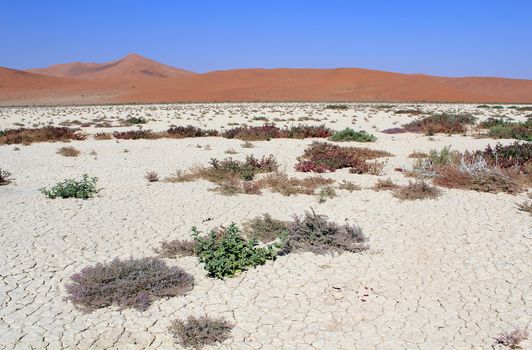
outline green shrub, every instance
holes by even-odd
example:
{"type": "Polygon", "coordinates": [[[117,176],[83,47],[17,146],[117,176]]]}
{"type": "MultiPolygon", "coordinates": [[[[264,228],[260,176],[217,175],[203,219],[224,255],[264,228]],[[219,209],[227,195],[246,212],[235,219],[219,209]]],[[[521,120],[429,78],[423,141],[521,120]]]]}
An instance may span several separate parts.
{"type": "Polygon", "coordinates": [[[8,171],[0,168],[0,186],[5,185],[6,185],[12,182],[12,174],[8,171]]]}
{"type": "Polygon", "coordinates": [[[347,141],[368,142],[372,142],[376,141],[376,137],[363,131],[358,132],[350,128],[345,129],[337,132],[329,138],[330,141],[341,142],[347,141]]]}
{"type": "Polygon", "coordinates": [[[210,277],[214,277],[222,279],[226,277],[232,277],[246,270],[250,267],[255,267],[263,264],[268,260],[275,260],[279,246],[278,244],[273,244],[262,247],[258,247],[257,240],[245,240],[240,234],[240,229],[234,224],[232,224],[221,232],[212,230],[209,235],[205,237],[201,236],[194,226],[192,230],[192,235],[196,243],[196,253],[200,262],[202,262],[210,277]]]}
{"type": "Polygon", "coordinates": [[[50,189],[42,188],[39,190],[49,198],[54,199],[58,197],[63,198],[75,198],[86,199],[91,197],[98,192],[96,185],[97,181],[97,177],[90,177],[86,173],[80,181],[73,179],[67,179],[57,184],[50,189]]]}
{"type": "Polygon", "coordinates": [[[532,119],[528,119],[527,121],[515,123],[516,122],[506,122],[506,121],[494,123],[493,125],[489,127],[488,137],[496,138],[513,139],[528,141],[532,141],[532,119]]]}

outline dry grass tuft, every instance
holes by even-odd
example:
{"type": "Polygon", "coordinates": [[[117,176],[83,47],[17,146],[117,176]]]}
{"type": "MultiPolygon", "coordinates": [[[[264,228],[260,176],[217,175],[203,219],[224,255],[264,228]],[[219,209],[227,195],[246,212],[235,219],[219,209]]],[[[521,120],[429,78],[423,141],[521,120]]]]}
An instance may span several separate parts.
{"type": "Polygon", "coordinates": [[[77,157],[81,152],[77,149],[74,147],[71,146],[67,147],[60,147],[56,153],[66,157],[77,157]]]}
{"type": "Polygon", "coordinates": [[[393,196],[402,200],[432,199],[436,198],[441,195],[441,190],[435,187],[428,184],[424,181],[417,181],[413,183],[411,181],[408,185],[399,187],[393,191],[393,196]]]}
{"type": "Polygon", "coordinates": [[[351,147],[345,147],[323,142],[315,142],[306,148],[303,155],[298,158],[298,162],[295,167],[296,171],[307,172],[315,172],[320,173],[329,171],[334,173],[337,169],[350,168],[350,173],[362,174],[366,173],[375,174],[379,174],[384,166],[382,162],[375,161],[374,163],[369,163],[365,161],[377,158],[392,156],[389,152],[365,148],[351,147]]]}
{"type": "Polygon", "coordinates": [[[156,171],[150,171],[146,173],[145,178],[148,182],[157,182],[159,181],[159,177],[156,171]]]}
{"type": "Polygon", "coordinates": [[[529,334],[527,330],[518,328],[512,331],[507,332],[503,332],[494,338],[496,343],[507,347],[511,349],[521,349],[520,343],[528,338],[529,334]]]}
{"type": "Polygon", "coordinates": [[[186,321],[174,320],[170,328],[170,332],[179,339],[180,344],[186,347],[190,347],[196,349],[200,349],[206,345],[210,345],[222,342],[229,338],[232,329],[234,325],[223,319],[214,319],[207,316],[197,317],[189,316],[186,321]]]}
{"type": "Polygon", "coordinates": [[[381,179],[378,179],[376,184],[372,187],[373,190],[377,191],[394,190],[395,190],[400,187],[399,186],[393,182],[390,178],[389,178],[385,180],[381,179]]]}
{"type": "Polygon", "coordinates": [[[288,223],[280,220],[274,219],[268,214],[265,214],[261,217],[257,217],[243,224],[243,233],[247,238],[259,240],[264,243],[268,243],[273,241],[278,238],[287,233],[287,227],[288,223]]]}

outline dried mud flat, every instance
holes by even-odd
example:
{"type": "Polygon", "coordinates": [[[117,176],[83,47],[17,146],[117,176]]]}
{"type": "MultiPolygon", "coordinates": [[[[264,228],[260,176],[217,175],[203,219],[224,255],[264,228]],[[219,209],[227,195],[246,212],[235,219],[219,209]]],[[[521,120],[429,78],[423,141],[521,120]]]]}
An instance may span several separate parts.
{"type": "MultiPolygon", "coordinates": [[[[532,328],[532,216],[516,209],[527,195],[495,194],[444,188],[440,197],[432,200],[401,201],[388,192],[370,189],[380,179],[390,178],[400,185],[410,180],[395,168],[412,166],[408,155],[415,151],[424,152],[450,145],[456,150],[480,150],[497,142],[508,145],[514,141],[456,135],[385,134],[380,131],[412,121],[417,116],[393,112],[406,109],[428,112],[472,113],[481,119],[502,114],[523,121],[527,112],[480,108],[475,105],[441,104],[400,105],[350,104],[348,110],[329,110],[322,104],[191,104],[54,107],[6,107],[0,109],[0,129],[63,124],[77,120],[92,125],[80,128],[89,135],[104,131],[139,129],[135,126],[118,127],[120,120],[138,116],[148,119],[141,129],[166,130],[171,124],[221,130],[232,124],[262,125],[266,119],[279,125],[324,125],[337,131],[349,127],[366,130],[377,137],[376,143],[347,142],[341,145],[361,146],[391,152],[381,175],[355,175],[344,169],[321,175],[339,182],[347,179],[363,188],[357,191],[336,190],[336,196],[320,204],[313,195],[285,196],[265,190],[261,195],[226,196],[209,190],[215,186],[205,181],[176,183],[146,182],[146,171],[155,171],[162,177],[217,158],[273,155],[290,176],[307,177],[293,169],[297,158],[316,139],[253,141],[254,148],[241,148],[242,140],[215,137],[145,140],[92,140],[24,145],[0,145],[0,166],[13,172],[14,182],[0,188],[0,349],[171,349],[182,348],[167,330],[173,320],[206,314],[227,319],[235,325],[228,340],[205,349],[504,349],[492,339],[503,331],[532,328]],[[369,240],[369,251],[336,255],[290,254],[226,280],[211,279],[195,257],[165,259],[169,265],[178,265],[194,276],[197,285],[184,296],[157,300],[145,311],[108,307],[85,314],[68,302],[65,286],[70,276],[86,266],[119,258],[154,256],[162,240],[189,238],[192,225],[204,231],[234,222],[239,224],[265,212],[284,221],[311,208],[339,223],[347,222],[359,224],[369,240]],[[38,189],[85,173],[98,177],[100,192],[92,199],[47,199],[38,189]],[[64,157],[55,153],[61,146],[73,146],[82,152],[78,157],[64,157]],[[106,119],[111,127],[97,127],[90,121],[106,119]],[[236,150],[237,154],[225,154],[228,149],[236,150]]],[[[530,339],[520,345],[530,349],[530,339]]]]}

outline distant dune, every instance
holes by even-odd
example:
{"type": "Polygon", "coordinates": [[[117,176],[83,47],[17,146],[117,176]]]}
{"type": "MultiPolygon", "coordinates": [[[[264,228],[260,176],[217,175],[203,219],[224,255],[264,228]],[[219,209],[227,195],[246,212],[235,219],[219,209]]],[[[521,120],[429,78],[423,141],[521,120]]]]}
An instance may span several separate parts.
{"type": "Polygon", "coordinates": [[[109,63],[71,63],[23,71],[0,67],[0,104],[61,104],[169,102],[276,101],[333,101],[478,102],[532,103],[532,80],[477,77],[454,78],[438,77],[421,74],[403,74],[355,68],[329,69],[239,69],[223,71],[216,71],[200,74],[176,68],[134,54],[109,63]]]}

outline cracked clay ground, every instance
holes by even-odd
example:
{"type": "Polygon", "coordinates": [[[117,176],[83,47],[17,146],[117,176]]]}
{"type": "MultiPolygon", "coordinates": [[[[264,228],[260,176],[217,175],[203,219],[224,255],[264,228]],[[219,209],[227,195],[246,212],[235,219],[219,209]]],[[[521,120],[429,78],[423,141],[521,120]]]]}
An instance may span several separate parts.
{"type": "MultiPolygon", "coordinates": [[[[305,177],[292,170],[297,157],[312,140],[279,140],[255,142],[255,149],[240,148],[241,141],[216,138],[171,140],[99,141],[90,140],[68,143],[83,152],[78,158],[66,158],[54,153],[62,144],[36,143],[14,152],[14,146],[0,146],[1,166],[13,172],[15,182],[0,188],[0,349],[181,349],[167,329],[173,319],[196,315],[223,317],[236,324],[229,339],[211,349],[492,349],[496,334],[519,327],[530,331],[532,324],[532,217],[516,208],[526,195],[490,194],[448,189],[436,200],[401,201],[385,191],[375,192],[369,188],[380,178],[390,177],[402,185],[409,180],[392,168],[411,165],[408,153],[452,145],[454,150],[481,149],[494,140],[457,136],[438,136],[429,141],[426,136],[410,134],[386,135],[373,130],[379,141],[365,146],[393,153],[382,176],[348,174],[347,170],[325,175],[339,182],[345,179],[362,186],[362,191],[337,190],[338,196],[320,205],[315,196],[284,196],[266,191],[261,195],[241,195],[229,197],[208,190],[214,186],[207,182],[147,184],[144,174],[153,169],[162,177],[196,164],[207,164],[210,158],[225,158],[227,148],[237,149],[236,160],[250,153],[257,156],[273,154],[290,175],[305,177]],[[167,259],[168,264],[179,265],[195,276],[196,285],[188,295],[155,301],[146,312],[105,308],[85,315],[65,300],[68,277],[87,265],[128,257],[154,256],[161,240],[189,237],[192,225],[204,231],[222,224],[239,223],[266,212],[284,221],[311,208],[335,221],[360,224],[372,248],[367,253],[317,256],[309,253],[288,255],[224,281],[210,278],[194,257],[167,259]],[[85,173],[99,177],[100,194],[89,200],[48,200],[37,189],[85,173]],[[211,145],[208,150],[195,145],[211,145]]],[[[356,113],[369,119],[359,125],[369,131],[373,124],[380,130],[395,125],[389,115],[360,108],[356,113]]],[[[332,112],[327,126],[339,130],[352,122],[343,112],[332,112]]],[[[0,129],[8,127],[19,115],[16,110],[5,109],[0,129]]],[[[40,107],[24,117],[46,120],[48,111],[40,107]]],[[[232,120],[223,114],[215,116],[212,128],[232,120]]],[[[178,105],[181,114],[199,106],[178,105]]],[[[101,107],[105,114],[120,114],[110,107],[101,107]]],[[[279,105],[276,110],[294,109],[293,105],[279,105]]],[[[178,122],[184,125],[198,121],[193,119],[178,122]]],[[[130,107],[142,111],[142,105],[130,107]]]]}

